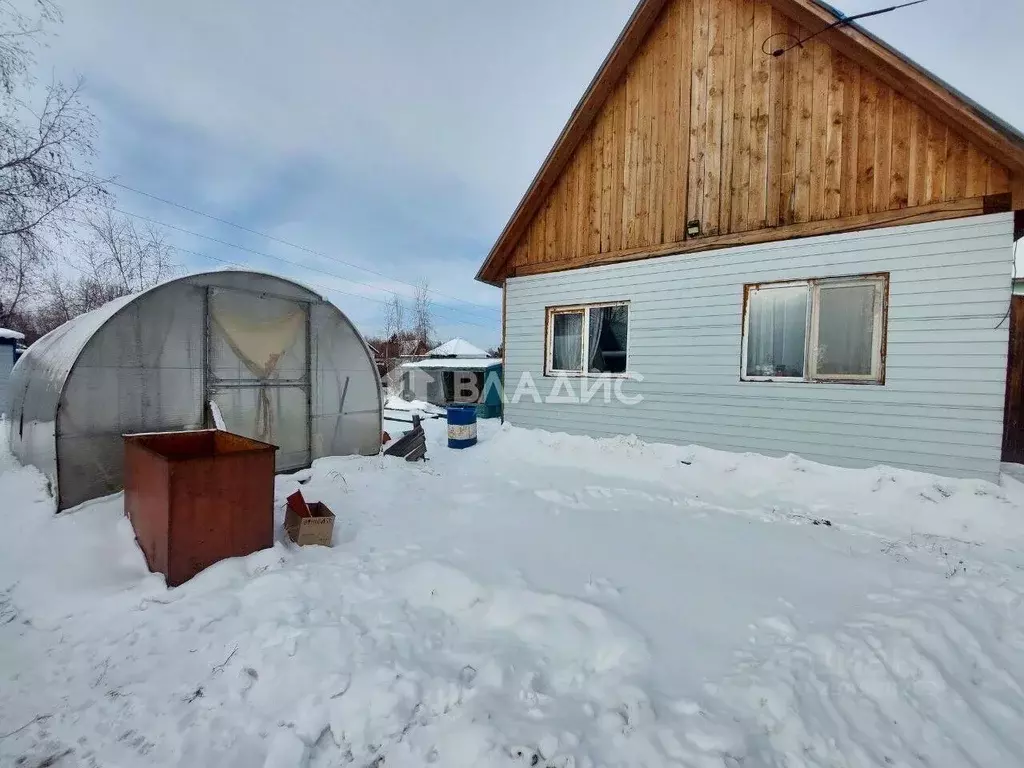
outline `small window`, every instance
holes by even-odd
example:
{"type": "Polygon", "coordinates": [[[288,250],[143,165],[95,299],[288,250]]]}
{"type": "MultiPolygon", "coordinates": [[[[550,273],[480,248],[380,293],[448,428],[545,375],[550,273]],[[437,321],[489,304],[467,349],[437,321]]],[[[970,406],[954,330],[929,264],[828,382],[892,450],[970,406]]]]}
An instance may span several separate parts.
{"type": "Polygon", "coordinates": [[[883,383],[882,349],[885,333],[884,325],[888,278],[885,274],[869,276],[746,286],[746,315],[744,319],[742,378],[748,380],[833,381],[846,382],[883,383]]]}
{"type": "Polygon", "coordinates": [[[546,373],[600,374],[607,373],[625,373],[627,368],[628,324],[628,303],[557,308],[548,309],[548,328],[546,373]]]}

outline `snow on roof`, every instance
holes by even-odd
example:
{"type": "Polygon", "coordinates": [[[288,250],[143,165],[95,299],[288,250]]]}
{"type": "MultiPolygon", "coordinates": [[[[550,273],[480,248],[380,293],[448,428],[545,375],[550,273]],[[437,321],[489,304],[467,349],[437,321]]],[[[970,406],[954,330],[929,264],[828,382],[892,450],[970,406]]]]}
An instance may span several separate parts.
{"type": "Polygon", "coordinates": [[[24,340],[25,336],[21,333],[10,329],[0,327],[0,339],[12,339],[16,341],[24,340]]]}
{"type": "Polygon", "coordinates": [[[500,366],[503,361],[498,358],[478,357],[476,358],[431,358],[405,363],[400,367],[405,369],[418,368],[461,370],[480,370],[500,366]]]}
{"type": "Polygon", "coordinates": [[[487,358],[487,353],[483,350],[470,343],[462,338],[456,337],[428,352],[428,357],[441,357],[445,356],[449,357],[468,358],[487,358]]]}

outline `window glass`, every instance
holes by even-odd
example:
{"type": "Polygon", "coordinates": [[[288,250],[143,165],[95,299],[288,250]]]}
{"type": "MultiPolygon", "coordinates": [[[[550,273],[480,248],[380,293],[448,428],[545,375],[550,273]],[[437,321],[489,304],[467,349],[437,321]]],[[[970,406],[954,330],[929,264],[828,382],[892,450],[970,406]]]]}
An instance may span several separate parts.
{"type": "Polygon", "coordinates": [[[593,372],[621,373],[626,371],[628,326],[628,307],[623,305],[590,308],[588,320],[588,371],[593,372]]]}
{"type": "Polygon", "coordinates": [[[818,301],[818,331],[816,355],[816,373],[825,376],[871,376],[873,362],[875,314],[878,297],[878,286],[874,283],[866,282],[854,285],[820,286],[818,301]]]}
{"type": "Polygon", "coordinates": [[[747,376],[780,377],[804,377],[805,342],[807,315],[808,290],[806,286],[788,286],[751,290],[748,296],[748,315],[746,372],[747,376]]]}
{"type": "Polygon", "coordinates": [[[583,331],[583,311],[555,313],[552,318],[552,358],[551,369],[558,371],[582,371],[583,331]]]}

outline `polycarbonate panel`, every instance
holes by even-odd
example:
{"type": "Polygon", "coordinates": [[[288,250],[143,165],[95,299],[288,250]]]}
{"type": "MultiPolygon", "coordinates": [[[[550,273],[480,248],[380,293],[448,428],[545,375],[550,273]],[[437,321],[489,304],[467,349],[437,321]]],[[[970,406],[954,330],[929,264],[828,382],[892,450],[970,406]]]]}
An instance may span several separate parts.
{"type": "Polygon", "coordinates": [[[312,396],[313,458],[351,454],[374,455],[380,451],[381,417],[383,400],[380,380],[371,353],[362,338],[343,314],[330,303],[311,305],[311,339],[313,382],[312,396]]]}
{"type": "Polygon", "coordinates": [[[182,281],[157,288],[108,319],[85,346],[67,381],[58,414],[58,442],[57,455],[60,473],[60,501],[64,507],[120,489],[123,470],[122,434],[145,431],[171,431],[200,428],[204,421],[202,374],[203,304],[204,290],[182,281]]]}
{"type": "MultiPolygon", "coordinates": [[[[29,347],[11,374],[10,448],[22,462],[36,466],[52,481],[59,510],[121,488],[123,472],[122,432],[187,429],[206,426],[206,398],[204,386],[205,304],[207,288],[242,290],[247,305],[266,308],[310,308],[313,417],[305,408],[307,394],[301,387],[270,388],[271,442],[282,446],[277,467],[291,469],[307,465],[313,457],[356,453],[375,454],[379,449],[382,401],[378,376],[370,352],[347,318],[335,307],[301,285],[269,275],[242,271],[222,271],[177,278],[140,294],[122,298],[72,320],[29,347]],[[310,429],[313,433],[314,454],[309,456],[310,429]]],[[[240,433],[252,436],[246,425],[257,416],[257,387],[229,394],[224,386],[217,390],[221,410],[240,433]]],[[[281,356],[287,370],[305,370],[305,337],[281,356]]]]}
{"type": "Polygon", "coordinates": [[[98,309],[75,318],[52,331],[31,345],[21,357],[12,372],[9,390],[9,443],[11,451],[22,463],[35,466],[47,477],[53,487],[57,487],[56,424],[58,404],[66,381],[82,349],[105,322],[131,299],[126,297],[109,303],[98,309]]]}
{"type": "Polygon", "coordinates": [[[209,293],[210,374],[213,382],[246,380],[305,381],[307,377],[307,304],[296,301],[257,295],[246,291],[214,288],[209,293]]]}
{"type": "Polygon", "coordinates": [[[246,386],[213,390],[211,397],[222,413],[226,430],[248,437],[270,443],[279,447],[276,458],[277,471],[283,471],[301,468],[309,465],[308,430],[309,425],[307,395],[304,388],[284,386],[267,386],[257,387],[246,386]]]}

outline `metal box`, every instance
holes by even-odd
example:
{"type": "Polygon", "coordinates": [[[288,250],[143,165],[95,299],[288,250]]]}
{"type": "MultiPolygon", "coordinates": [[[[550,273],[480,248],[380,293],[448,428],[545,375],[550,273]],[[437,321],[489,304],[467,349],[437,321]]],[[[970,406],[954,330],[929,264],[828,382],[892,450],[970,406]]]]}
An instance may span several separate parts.
{"type": "Polygon", "coordinates": [[[168,586],[178,586],[212,564],[226,558],[247,555],[273,545],[274,472],[276,446],[217,429],[124,435],[125,510],[151,571],[164,573],[168,586]]]}

